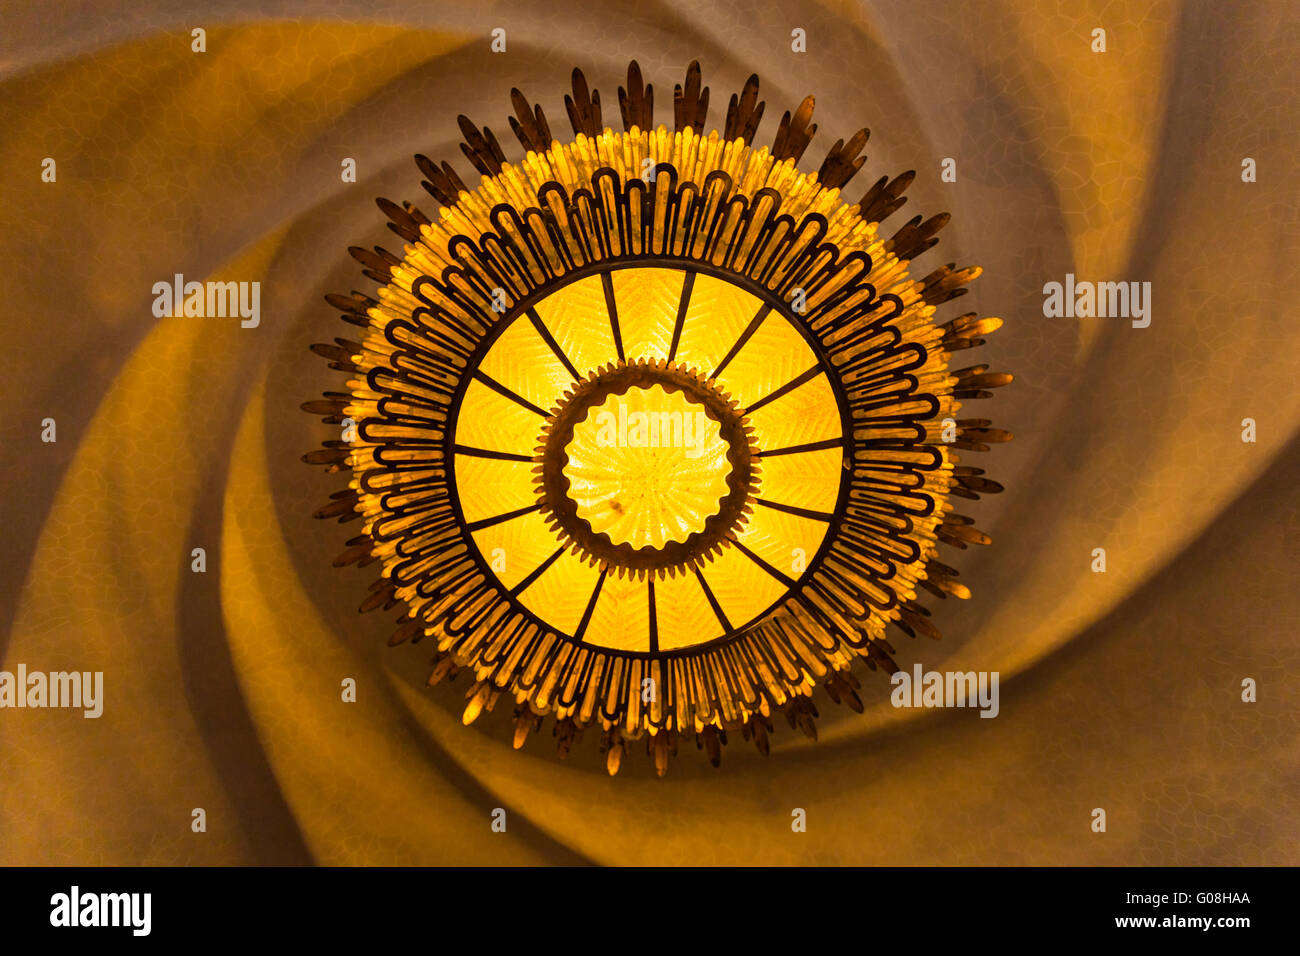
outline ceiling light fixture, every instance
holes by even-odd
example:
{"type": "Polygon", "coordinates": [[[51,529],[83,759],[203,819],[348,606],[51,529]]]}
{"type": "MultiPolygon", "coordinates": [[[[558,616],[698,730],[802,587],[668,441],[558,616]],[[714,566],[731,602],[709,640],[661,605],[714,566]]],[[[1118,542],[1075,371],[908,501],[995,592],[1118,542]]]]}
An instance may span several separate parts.
{"type": "Polygon", "coordinates": [[[935,244],[948,215],[913,219],[887,238],[878,225],[902,205],[913,173],[878,180],[854,206],[839,193],[863,164],[867,129],[834,144],[815,175],[795,167],[815,132],[812,96],[782,118],[772,148],[751,145],[764,110],[755,76],[730,101],[723,130],[703,134],[709,96],[694,62],[673,97],[674,128],[653,125],[653,92],[634,61],[619,96],[623,133],[603,128],[600,98],[577,69],[565,104],[576,138],[564,144],[552,137],[545,114],[514,89],[511,126],[527,155],[509,164],[493,132],[460,117],[464,154],[484,178],[469,190],[450,165],[415,157],[441,212],[436,222],[409,203],[378,202],[405,245],[402,255],[352,248],[379,292],[327,297],[362,336],[312,348],[348,375],[346,388],[303,406],[346,431],[304,460],[350,474],[349,486],[316,514],[363,523],[336,564],[379,562],[383,572],[361,609],[404,608],[393,642],[428,639],[436,651],[430,684],[468,670],[466,724],[505,697],[515,705],[516,748],[551,715],[562,756],[588,727],[598,729],[610,774],[633,742],[643,741],[661,775],[682,738],[693,739],[716,765],[729,734],[740,734],[766,753],[777,712],[815,738],[815,688],[861,711],[852,664],[896,671],[885,628],[938,637],[917,592],[969,597],[954,569],[937,561],[938,546],[989,542],[950,502],[1002,489],[955,454],[1011,438],[985,419],[956,418],[960,405],[1012,380],[981,365],[951,370],[952,353],[979,345],[1002,321],[965,314],[939,324],[935,308],[964,293],[980,269],[947,265],[914,279],[909,262],[935,244]]]}

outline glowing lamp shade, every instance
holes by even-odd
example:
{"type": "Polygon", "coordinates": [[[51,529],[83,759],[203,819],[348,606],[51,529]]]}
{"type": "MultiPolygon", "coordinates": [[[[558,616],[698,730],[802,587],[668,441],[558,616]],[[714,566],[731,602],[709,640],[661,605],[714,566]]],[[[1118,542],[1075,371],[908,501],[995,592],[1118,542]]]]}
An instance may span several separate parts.
{"type": "Polygon", "coordinates": [[[708,418],[703,406],[657,384],[633,388],[621,396],[609,396],[574,428],[573,438],[563,451],[567,460],[562,470],[579,519],[586,522],[595,534],[608,536],[613,544],[629,543],[634,549],[662,549],[667,542],[683,543],[705,530],[707,519],[718,512],[728,488],[726,479],[731,470],[719,423],[708,418]]]}
{"type": "Polygon", "coordinates": [[[882,238],[879,222],[900,206],[909,176],[881,180],[854,206],[839,194],[861,165],[865,131],[835,145],[815,175],[794,166],[811,137],[811,99],[783,119],[772,149],[751,145],[761,112],[755,77],[732,101],[723,132],[702,136],[708,101],[695,64],[674,96],[675,129],[652,126],[653,94],[634,63],[620,96],[624,133],[601,127],[598,98],[577,71],[567,108],[576,139],[553,140],[544,116],[516,91],[514,129],[526,152],[521,164],[508,163],[494,135],[463,120],[464,151],[484,179],[469,191],[449,165],[417,157],[428,191],[444,206],[436,223],[410,204],[379,203],[407,243],[402,254],[354,249],[379,293],[328,297],[363,336],[313,348],[347,374],[346,388],[303,406],[345,431],[305,459],[351,475],[349,485],[318,515],[363,522],[339,563],[379,561],[383,573],[361,608],[403,607],[394,642],[427,640],[435,661],[430,683],[469,670],[466,723],[506,698],[515,708],[515,746],[552,716],[562,756],[586,729],[597,729],[611,774],[632,742],[643,741],[661,774],[681,738],[695,739],[716,764],[729,732],[753,740],[765,754],[778,711],[813,737],[816,688],[861,710],[853,664],[895,670],[886,629],[938,637],[918,594],[969,596],[937,549],[989,541],[949,501],[1001,489],[957,456],[1011,437],[983,419],[958,418],[961,404],[1011,380],[980,365],[951,371],[950,355],[979,344],[1001,321],[967,314],[939,324],[935,307],[960,294],[979,270],[945,267],[916,280],[909,261],[933,244],[946,215],[882,238]]]}

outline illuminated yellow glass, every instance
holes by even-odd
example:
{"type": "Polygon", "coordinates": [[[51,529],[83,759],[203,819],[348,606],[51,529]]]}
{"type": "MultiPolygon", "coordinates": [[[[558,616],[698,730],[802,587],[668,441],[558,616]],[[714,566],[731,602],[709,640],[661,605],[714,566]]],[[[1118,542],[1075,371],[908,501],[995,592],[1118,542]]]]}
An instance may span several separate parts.
{"type": "Polygon", "coordinates": [[[610,395],[579,424],[567,449],[568,462],[563,471],[570,481],[570,495],[578,504],[578,516],[588,521],[595,532],[609,535],[613,543],[628,542],[635,548],[662,547],[668,540],[685,541],[690,534],[701,532],[727,491],[728,445],[720,436],[719,423],[709,418],[702,406],[659,386],[635,388],[622,395],[610,395]]]}
{"type": "MultiPolygon", "coordinates": [[[[455,427],[457,489],[468,521],[481,523],[472,539],[504,587],[551,628],[589,644],[626,651],[679,650],[714,640],[765,612],[800,576],[826,537],[844,471],[842,450],[831,446],[842,438],[840,410],[823,368],[795,325],[751,291],[723,279],[655,265],[588,276],[557,289],[506,328],[478,365],[480,374],[467,388],[455,427]],[[671,575],[605,567],[569,544],[534,509],[541,436],[550,416],[582,382],[638,360],[678,363],[732,398],[751,430],[759,454],[757,492],[733,540],[699,560],[699,569],[674,567],[671,575]]],[[[615,544],[655,550],[700,533],[728,490],[729,446],[705,408],[682,392],[650,384],[603,396],[574,427],[563,470],[578,517],[615,544]]]]}

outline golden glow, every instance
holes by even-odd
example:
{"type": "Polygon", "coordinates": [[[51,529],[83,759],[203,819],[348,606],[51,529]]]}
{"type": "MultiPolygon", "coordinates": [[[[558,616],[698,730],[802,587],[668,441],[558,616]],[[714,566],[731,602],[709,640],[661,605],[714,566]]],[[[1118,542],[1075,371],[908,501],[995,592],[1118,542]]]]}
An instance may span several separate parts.
{"type": "Polygon", "coordinates": [[[457,456],[456,465],[457,488],[466,521],[473,522],[527,507],[535,501],[530,466],[525,463],[463,456],[457,456]]]}
{"type": "MultiPolygon", "coordinates": [[[[684,269],[646,267],[614,270],[607,286],[600,275],[571,281],[534,306],[537,322],[520,316],[499,335],[478,366],[492,384],[476,379],[468,384],[456,423],[456,476],[467,521],[527,508],[537,497],[525,490],[525,478],[539,466],[480,454],[539,455],[544,411],[553,412],[575,388],[574,376],[594,376],[619,363],[619,343],[627,361],[676,359],[704,377],[718,371],[714,385],[743,403],[763,402],[749,419],[759,454],[842,437],[840,408],[824,371],[766,401],[761,401],[818,364],[817,356],[791,322],[741,285],[698,273],[688,288],[684,269]]],[[[683,393],[655,384],[604,396],[574,427],[563,472],[578,515],[595,533],[637,549],[657,549],[700,533],[726,493],[731,466],[719,424],[683,393]]],[[[594,560],[568,545],[535,511],[473,532],[473,540],[503,588],[519,590],[519,602],[558,631],[613,650],[650,652],[650,579],[613,568],[602,579],[594,560]]],[[[830,527],[828,521],[752,504],[736,538],[781,576],[774,576],[736,548],[724,548],[707,570],[704,584],[690,571],[655,576],[655,643],[658,650],[680,650],[715,640],[733,628],[747,624],[777,601],[817,553],[830,527]]],[[[819,513],[833,511],[843,472],[840,448],[760,458],[761,498],[819,513]]]]}
{"type": "MultiPolygon", "coordinates": [[[[536,457],[545,420],[537,410],[554,411],[576,387],[573,375],[594,376],[619,363],[619,343],[627,361],[674,359],[694,368],[701,379],[722,367],[713,385],[752,405],[819,364],[815,354],[792,323],[738,284],[698,273],[688,288],[686,271],[677,268],[640,267],[614,270],[607,286],[599,275],[570,282],[535,305],[536,322],[522,316],[504,328],[478,366],[491,385],[478,378],[468,384],[456,422],[456,477],[466,520],[471,522],[526,508],[538,499],[525,485],[538,466],[482,453],[536,457]]],[[[682,392],[654,384],[603,396],[574,427],[563,472],[578,515],[595,533],[636,549],[657,549],[701,533],[727,491],[728,447],[716,420],[682,392]]],[[[597,646],[626,651],[650,651],[650,580],[612,567],[596,591],[601,572],[591,558],[569,547],[541,515],[533,512],[474,531],[473,541],[504,589],[518,589],[519,602],[556,630],[597,646]]],[[[713,641],[727,632],[705,591],[710,589],[727,624],[738,628],[774,604],[813,558],[829,530],[828,521],[752,504],[735,538],[785,578],[775,577],[734,547],[715,555],[704,584],[689,570],[655,576],[655,631],[658,650],[678,650],[713,641]]],[[[840,409],[824,371],[762,404],[748,419],[759,454],[842,437],[840,409]]],[[[817,512],[832,512],[842,479],[842,451],[835,448],[760,458],[760,498],[817,512]]]]}
{"type": "MultiPolygon", "coordinates": [[[[655,268],[620,269],[611,274],[611,283],[616,302],[620,304],[619,315],[620,333],[626,355],[630,357],[666,357],[669,353],[676,314],[683,289],[685,273],[678,270],[655,268]],[[630,309],[626,304],[636,304],[630,309]]],[[[733,293],[743,293],[733,285],[733,293]]]]}
{"type": "Polygon", "coordinates": [[[578,503],[578,516],[589,522],[595,533],[608,535],[614,543],[629,542],[634,548],[660,548],[668,541],[685,541],[690,534],[704,531],[705,519],[717,512],[720,501],[727,491],[728,445],[720,436],[719,423],[709,418],[701,405],[688,401],[682,394],[657,386],[631,389],[625,395],[610,395],[575,428],[574,436],[567,449],[568,461],[562,472],[570,479],[570,496],[578,503]]]}
{"type": "MultiPolygon", "coordinates": [[[[520,600],[526,607],[561,633],[573,634],[577,629],[600,572],[570,552],[566,552],[545,571],[536,582],[520,594],[520,600]]],[[[543,528],[546,535],[546,549],[553,551],[557,544],[553,535],[543,528]]]]}
{"type": "Polygon", "coordinates": [[[583,636],[588,642],[613,649],[645,652],[651,649],[649,639],[649,596],[646,582],[632,578],[606,577],[596,601],[587,631],[583,636]]]}
{"type": "MultiPolygon", "coordinates": [[[[905,177],[859,208],[773,151],[686,127],[588,135],[528,153],[516,166],[466,147],[487,175],[431,220],[394,222],[411,239],[400,259],[357,256],[388,278],[373,300],[339,300],[368,330],[359,350],[317,349],[353,371],[349,404],[315,404],[365,423],[362,440],[311,454],[307,460],[350,470],[365,537],[385,570],[362,609],[400,602],[407,608],[399,641],[421,628],[436,646],[434,682],[458,669],[473,669],[466,722],[507,694],[516,702],[516,747],[549,715],[563,754],[583,727],[599,727],[612,773],[630,742],[644,739],[661,774],[678,738],[696,735],[716,763],[719,733],[739,730],[766,752],[770,717],[780,710],[809,733],[814,688],[823,683],[834,698],[856,701],[848,671],[855,661],[890,668],[886,626],[930,634],[917,589],[964,597],[952,569],[933,561],[940,542],[982,539],[945,500],[959,481],[963,497],[995,485],[958,463],[940,428],[971,397],[1011,380],[980,365],[950,373],[946,345],[964,349],[989,328],[967,316],[939,326],[934,310],[979,274],[978,268],[938,270],[921,282],[908,276],[917,234],[885,243],[872,216],[895,205],[905,177]],[[685,423],[697,404],[706,411],[706,443],[691,457],[685,423]],[[673,169],[642,190],[645,159],[673,169]]],[[[972,418],[958,423],[958,448],[1010,437],[972,418]]]]}
{"type": "Polygon", "coordinates": [[[679,344],[677,358],[707,375],[715,370],[728,351],[739,338],[763,303],[757,297],[733,284],[707,275],[700,275],[696,277],[679,344]]]}

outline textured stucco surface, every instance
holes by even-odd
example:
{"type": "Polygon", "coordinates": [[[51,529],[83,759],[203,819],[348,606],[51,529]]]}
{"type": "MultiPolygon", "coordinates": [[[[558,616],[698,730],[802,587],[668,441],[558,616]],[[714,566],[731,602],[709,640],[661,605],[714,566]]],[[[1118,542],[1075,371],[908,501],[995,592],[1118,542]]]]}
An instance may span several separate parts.
{"type": "Polygon", "coordinates": [[[1298,621],[1300,341],[1291,293],[1297,282],[1300,10],[1284,3],[757,3],[390,4],[367,2],[136,4],[115,16],[90,3],[10,4],[0,16],[0,292],[7,304],[2,668],[104,670],[107,700],[99,721],[64,711],[0,711],[0,863],[859,863],[1300,864],[1300,726],[1298,621]],[[974,409],[1018,436],[977,462],[1008,489],[969,508],[995,543],[950,557],[975,595],[935,610],[943,642],[897,641],[901,666],[1001,672],[1001,716],[894,710],[883,677],[864,674],[862,717],[819,699],[822,735],[814,744],[780,727],[770,759],[733,740],[718,771],[684,751],[661,780],[638,753],[610,780],[590,738],[560,764],[547,735],[511,751],[507,708],[462,728],[463,682],[425,691],[426,649],[384,647],[391,619],[355,614],[371,575],[329,567],[348,531],[309,516],[340,483],[298,461],[331,431],[297,406],[338,382],[305,347],[346,333],[321,296],[370,285],[344,251],[349,244],[397,247],[372,198],[411,199],[433,212],[410,155],[449,159],[475,183],[458,150],[457,112],[497,128],[511,160],[522,154],[505,125],[512,85],[543,104],[557,136],[568,129],[561,102],[576,64],[602,92],[606,123],[617,122],[617,89],[633,56],[657,88],[657,121],[671,123],[671,87],[696,58],[712,91],[710,129],[749,72],[759,72],[768,109],[756,142],[769,143],[781,112],[816,93],[819,131],[801,166],[814,169],[834,140],[870,126],[867,165],[846,191],[853,199],[882,175],[917,169],[904,219],[949,210],[955,219],[919,267],[976,262],[986,270],[959,307],[1006,320],[974,360],[1016,373],[1016,383],[974,409]],[[155,319],[151,286],[176,274],[262,282],[261,326],[220,319],[155,319]],[[1066,277],[1153,283],[1152,324],[1042,317],[1042,285],[1066,277]],[[189,572],[190,548],[207,548],[207,574],[189,572]],[[510,811],[508,834],[490,832],[492,808],[510,811]],[[489,52],[491,28],[507,28],[507,54],[489,52]],[[358,703],[339,702],[342,678],[358,680],[358,703]],[[792,28],[807,30],[808,54],[789,52],[792,28]],[[790,833],[793,807],[808,810],[808,833],[790,833]],[[207,53],[190,52],[193,26],[207,28],[207,53]],[[340,182],[342,158],[356,158],[359,182],[340,182]],[[208,832],[190,832],[191,808],[206,808],[208,832]],[[42,158],[57,159],[57,183],[40,182],[42,158]],[[57,419],[58,443],[40,442],[44,417],[57,419]],[[1258,161],[1258,183],[1241,182],[1242,158],[1258,161]],[[940,182],[943,158],[957,159],[958,182],[940,182]],[[1092,28],[1106,28],[1108,52],[1090,51],[1092,28]],[[1258,682],[1258,703],[1240,701],[1244,677],[1258,682]],[[1090,831],[1094,807],[1108,812],[1107,833],[1090,831]],[[1096,547],[1107,549],[1107,573],[1089,570],[1096,547]],[[1246,417],[1257,421],[1258,442],[1241,442],[1246,417]]]}

